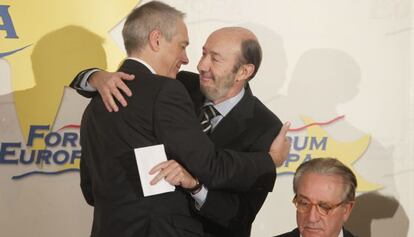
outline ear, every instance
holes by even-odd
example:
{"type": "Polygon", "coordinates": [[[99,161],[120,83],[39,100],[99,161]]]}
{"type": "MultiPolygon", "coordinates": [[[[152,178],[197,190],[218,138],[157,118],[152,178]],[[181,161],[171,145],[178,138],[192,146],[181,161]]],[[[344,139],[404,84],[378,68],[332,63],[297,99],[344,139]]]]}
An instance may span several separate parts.
{"type": "Polygon", "coordinates": [[[238,70],[236,76],[236,81],[241,81],[243,82],[249,80],[250,77],[253,73],[255,69],[255,66],[252,64],[243,64],[238,70]]]}
{"type": "Polygon", "coordinates": [[[343,216],[343,223],[345,223],[348,219],[351,213],[355,203],[355,201],[351,201],[351,202],[346,203],[344,207],[345,208],[343,216]]]}
{"type": "Polygon", "coordinates": [[[151,31],[148,37],[148,42],[150,47],[153,51],[158,52],[160,49],[160,42],[162,35],[160,31],[158,30],[155,30],[151,31]]]}

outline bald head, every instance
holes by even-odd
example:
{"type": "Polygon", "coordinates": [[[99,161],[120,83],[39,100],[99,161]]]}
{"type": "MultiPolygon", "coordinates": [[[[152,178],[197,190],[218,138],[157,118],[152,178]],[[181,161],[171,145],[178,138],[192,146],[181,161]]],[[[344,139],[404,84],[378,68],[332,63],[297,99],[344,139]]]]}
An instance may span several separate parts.
{"type": "Polygon", "coordinates": [[[254,34],[254,33],[247,29],[242,27],[223,27],[213,32],[211,35],[218,34],[228,35],[229,38],[232,38],[241,42],[241,41],[248,40],[256,40],[257,42],[257,38],[254,34]]]}
{"type": "Polygon", "coordinates": [[[212,33],[208,38],[219,38],[233,44],[240,44],[240,49],[238,59],[234,66],[234,71],[237,71],[241,65],[246,64],[250,64],[254,65],[254,71],[249,78],[249,80],[253,78],[256,74],[260,66],[262,58],[262,50],[257,38],[253,32],[245,28],[241,27],[225,27],[217,30],[212,33]]]}

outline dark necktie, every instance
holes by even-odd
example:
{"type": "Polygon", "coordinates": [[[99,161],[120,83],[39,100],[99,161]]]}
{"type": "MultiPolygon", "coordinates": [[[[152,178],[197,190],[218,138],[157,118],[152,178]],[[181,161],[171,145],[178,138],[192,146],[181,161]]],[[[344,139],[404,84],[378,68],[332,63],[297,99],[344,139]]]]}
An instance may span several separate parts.
{"type": "Polygon", "coordinates": [[[212,129],[211,119],[221,114],[213,107],[215,106],[212,105],[206,105],[202,107],[200,113],[200,121],[203,132],[207,133],[205,134],[210,134],[212,129]]]}

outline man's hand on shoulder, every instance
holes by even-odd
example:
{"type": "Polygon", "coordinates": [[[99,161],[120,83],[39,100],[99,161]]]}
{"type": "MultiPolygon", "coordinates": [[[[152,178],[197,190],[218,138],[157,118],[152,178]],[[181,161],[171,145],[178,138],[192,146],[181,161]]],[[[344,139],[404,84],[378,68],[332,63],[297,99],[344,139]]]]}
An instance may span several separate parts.
{"type": "Polygon", "coordinates": [[[118,112],[119,109],[114,99],[115,98],[120,102],[123,107],[127,107],[127,103],[121,92],[124,92],[127,96],[131,96],[133,94],[130,90],[126,85],[123,80],[134,80],[134,75],[127,74],[122,72],[116,72],[98,71],[94,72],[88,80],[88,82],[91,86],[96,88],[101,96],[103,101],[106,108],[109,112],[118,112]]]}
{"type": "Polygon", "coordinates": [[[281,129],[279,133],[275,139],[273,141],[270,148],[269,153],[276,167],[280,166],[285,162],[288,157],[289,151],[290,151],[291,143],[290,139],[286,137],[286,135],[290,127],[290,122],[286,122],[281,129]]]}

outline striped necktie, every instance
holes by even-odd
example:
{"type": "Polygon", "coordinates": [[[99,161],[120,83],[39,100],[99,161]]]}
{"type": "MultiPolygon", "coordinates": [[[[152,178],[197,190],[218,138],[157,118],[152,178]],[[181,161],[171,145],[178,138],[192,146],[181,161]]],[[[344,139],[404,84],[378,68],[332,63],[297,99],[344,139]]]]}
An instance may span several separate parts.
{"type": "Polygon", "coordinates": [[[200,119],[201,126],[204,133],[205,132],[206,134],[210,134],[212,129],[211,119],[221,114],[214,108],[214,106],[210,104],[208,105],[206,105],[201,108],[200,119]]]}

